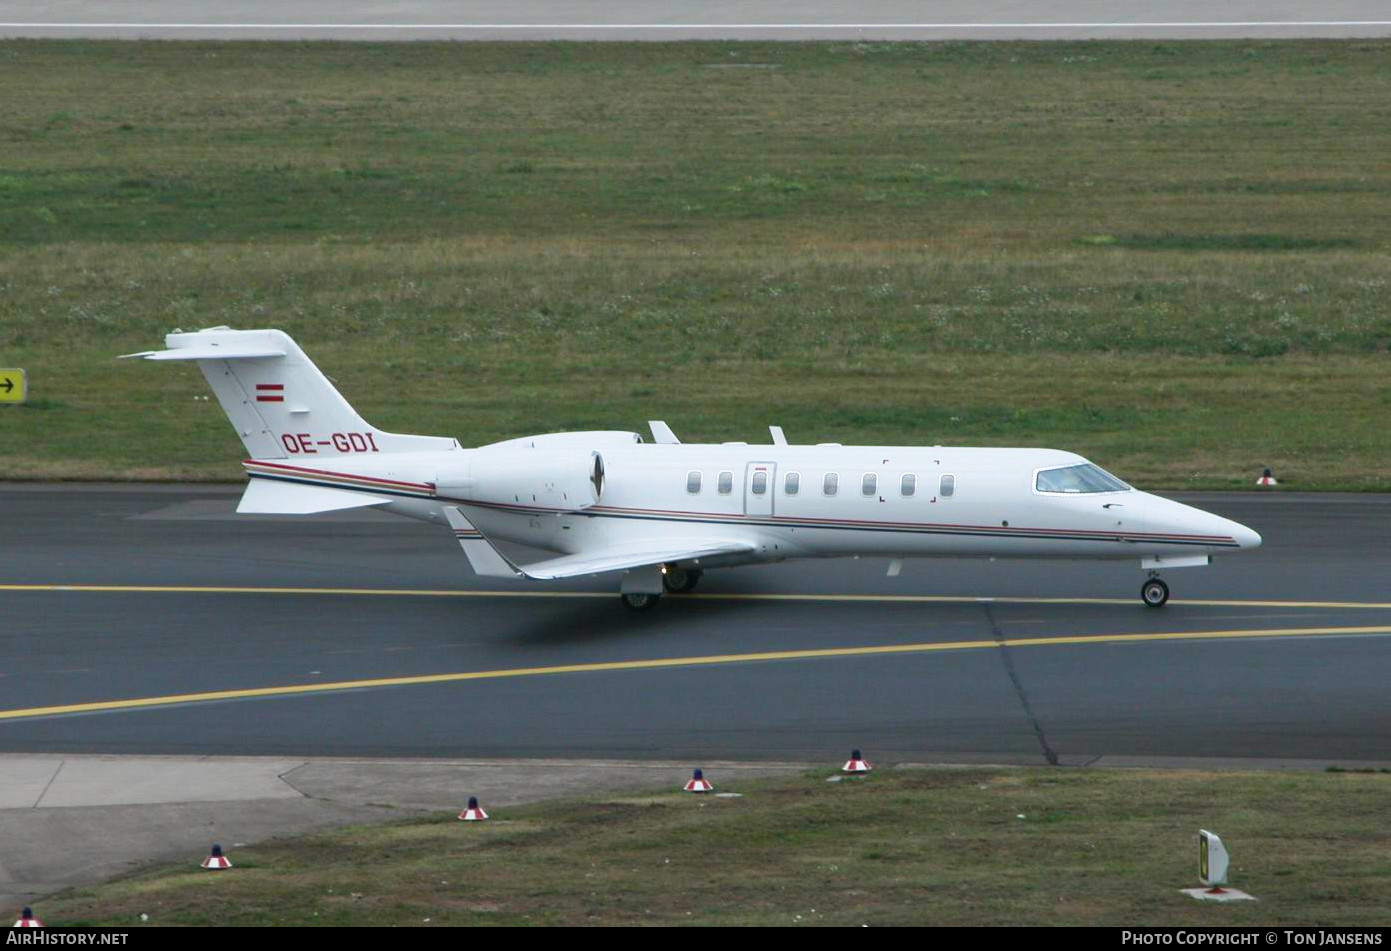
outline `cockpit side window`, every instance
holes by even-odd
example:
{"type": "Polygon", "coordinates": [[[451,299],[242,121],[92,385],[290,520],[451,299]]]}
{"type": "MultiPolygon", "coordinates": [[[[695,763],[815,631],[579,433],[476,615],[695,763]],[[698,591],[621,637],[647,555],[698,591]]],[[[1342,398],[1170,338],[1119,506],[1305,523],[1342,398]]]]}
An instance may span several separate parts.
{"type": "Polygon", "coordinates": [[[1130,491],[1131,487],[1114,476],[1094,464],[1087,463],[1077,465],[1039,470],[1036,474],[1035,490],[1040,493],[1059,494],[1082,494],[1130,491]]]}

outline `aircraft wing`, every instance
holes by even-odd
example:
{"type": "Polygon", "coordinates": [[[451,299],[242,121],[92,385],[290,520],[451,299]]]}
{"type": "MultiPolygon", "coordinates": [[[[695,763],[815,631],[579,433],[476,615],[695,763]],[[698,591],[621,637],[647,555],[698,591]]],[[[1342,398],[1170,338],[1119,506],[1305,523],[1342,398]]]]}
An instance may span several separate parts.
{"type": "Polygon", "coordinates": [[[596,551],[563,556],[525,565],[513,565],[526,577],[537,580],[552,580],[647,567],[659,564],[754,551],[755,546],[750,542],[732,539],[693,539],[685,543],[671,539],[655,539],[647,541],[626,542],[596,551]]]}
{"type": "Polygon", "coordinates": [[[592,552],[568,555],[526,564],[518,564],[505,556],[480,532],[474,527],[457,507],[445,506],[444,512],[471,565],[478,575],[492,577],[510,577],[523,576],[535,580],[555,580],[652,566],[665,563],[753,551],[755,546],[749,542],[731,539],[693,539],[684,543],[666,538],[622,543],[592,552]]]}

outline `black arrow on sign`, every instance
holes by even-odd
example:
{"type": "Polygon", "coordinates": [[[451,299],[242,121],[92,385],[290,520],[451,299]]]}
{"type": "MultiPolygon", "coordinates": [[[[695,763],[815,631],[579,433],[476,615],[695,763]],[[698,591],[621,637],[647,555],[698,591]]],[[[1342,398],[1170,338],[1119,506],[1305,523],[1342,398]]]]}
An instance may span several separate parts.
{"type": "Polygon", "coordinates": [[[14,381],[11,379],[6,379],[3,384],[3,388],[7,394],[12,391],[14,387],[14,381]]]}

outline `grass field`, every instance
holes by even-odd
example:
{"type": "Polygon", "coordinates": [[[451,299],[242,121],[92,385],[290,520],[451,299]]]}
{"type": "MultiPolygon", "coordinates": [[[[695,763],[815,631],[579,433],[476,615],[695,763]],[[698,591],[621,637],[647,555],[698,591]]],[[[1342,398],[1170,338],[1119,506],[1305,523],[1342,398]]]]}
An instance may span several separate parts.
{"type": "Polygon", "coordinates": [[[355,828],[234,851],[232,871],[211,874],[196,868],[196,858],[45,901],[35,907],[48,924],[138,925],[145,914],[152,925],[767,924],[792,925],[1308,925],[1385,926],[1391,901],[1391,870],[1385,814],[1388,774],[1236,773],[975,768],[879,771],[868,780],[825,783],[826,773],[742,784],[740,799],[705,799],[678,792],[552,803],[495,811],[487,824],[464,824],[449,816],[403,824],[355,828]],[[1198,885],[1196,832],[1201,826],[1220,833],[1232,856],[1230,883],[1257,896],[1258,902],[1227,905],[1195,902],[1177,890],[1198,885]]]}
{"type": "Polygon", "coordinates": [[[776,422],[796,441],[1050,445],[1080,451],[1146,488],[1247,487],[1266,464],[1294,488],[1391,489],[1391,42],[472,44],[0,42],[0,365],[28,368],[32,403],[0,410],[0,478],[238,478],[241,447],[192,368],[114,363],[114,354],[155,347],[171,328],[277,326],[294,334],[370,421],[382,428],[456,435],[466,444],[563,427],[636,428],[663,417],[686,439],[763,439],[776,422]]]}

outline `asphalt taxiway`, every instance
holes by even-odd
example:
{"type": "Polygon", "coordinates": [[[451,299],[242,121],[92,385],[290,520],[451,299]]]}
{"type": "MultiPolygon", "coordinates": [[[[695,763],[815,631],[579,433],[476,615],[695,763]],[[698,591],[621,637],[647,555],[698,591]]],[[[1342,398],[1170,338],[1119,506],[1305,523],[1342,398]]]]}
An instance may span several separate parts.
{"type": "Polygon", "coordinates": [[[1139,605],[1137,566],[1062,562],[910,562],[899,578],[884,577],[884,560],[808,562],[708,573],[696,596],[668,596],[653,613],[623,611],[609,578],[560,588],[506,582],[478,583],[446,530],[366,512],[308,518],[235,517],[233,486],[0,486],[5,539],[0,549],[0,752],[328,756],[576,757],[821,761],[863,746],[885,760],[1087,763],[1190,758],[1391,762],[1391,697],[1383,686],[1391,655],[1390,496],[1229,494],[1183,498],[1258,529],[1263,548],[1169,575],[1175,598],[1161,611],[1139,605]]]}

